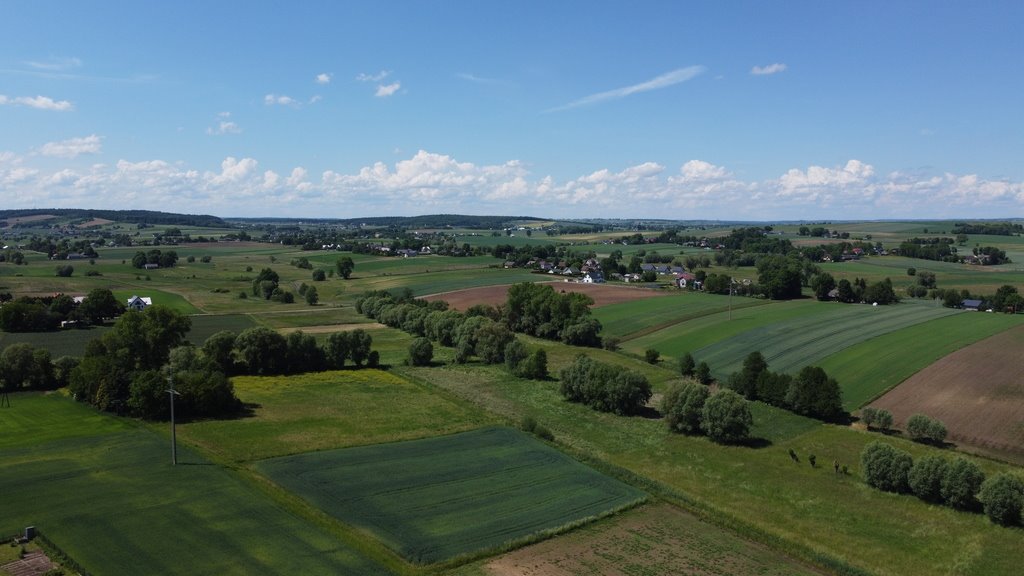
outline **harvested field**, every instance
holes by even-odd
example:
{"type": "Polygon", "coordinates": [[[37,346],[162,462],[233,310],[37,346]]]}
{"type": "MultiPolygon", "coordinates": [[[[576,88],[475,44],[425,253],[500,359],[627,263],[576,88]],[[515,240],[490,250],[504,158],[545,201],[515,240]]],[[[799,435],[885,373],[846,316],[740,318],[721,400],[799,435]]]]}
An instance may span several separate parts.
{"type": "MultiPolygon", "coordinates": [[[[568,282],[542,282],[551,286],[558,292],[576,292],[586,294],[593,298],[595,307],[650,298],[667,296],[674,293],[670,291],[659,291],[645,288],[599,284],[591,284],[568,282]]],[[[429,301],[443,300],[448,302],[453,309],[463,311],[474,305],[485,304],[496,306],[502,304],[506,301],[509,285],[474,288],[430,295],[423,298],[429,301]]]]}
{"type": "Polygon", "coordinates": [[[100,218],[95,218],[91,220],[78,225],[76,228],[83,229],[100,226],[113,223],[113,221],[111,220],[100,218]]]}
{"type": "Polygon", "coordinates": [[[700,576],[742,574],[785,575],[817,574],[816,572],[797,563],[778,553],[738,538],[679,509],[664,505],[646,506],[626,513],[612,520],[586,527],[564,536],[550,540],[504,555],[485,564],[484,572],[496,576],[579,576],[593,574],[617,575],[680,574],[700,576]]]}
{"type": "Polygon", "coordinates": [[[892,411],[896,426],[902,426],[913,413],[924,413],[943,422],[949,430],[949,440],[1024,464],[1024,365],[1020,360],[1024,355],[1024,327],[1016,327],[948,355],[922,370],[870,405],[892,411]]]}

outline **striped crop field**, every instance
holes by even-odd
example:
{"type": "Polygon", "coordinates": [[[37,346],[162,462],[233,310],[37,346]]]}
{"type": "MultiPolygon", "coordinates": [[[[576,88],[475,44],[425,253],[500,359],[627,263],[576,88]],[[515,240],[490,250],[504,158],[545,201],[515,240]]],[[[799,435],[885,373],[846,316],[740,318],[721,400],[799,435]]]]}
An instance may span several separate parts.
{"type": "Polygon", "coordinates": [[[500,547],[550,531],[574,525],[644,500],[644,493],[601,474],[521,432],[506,428],[486,428],[450,436],[297,455],[258,462],[257,468],[274,481],[337,519],[369,531],[412,563],[429,564],[500,547]]]}
{"type": "MultiPolygon", "coordinates": [[[[685,321],[720,312],[728,311],[730,305],[728,296],[714,295],[684,291],[661,298],[637,300],[607,305],[594,310],[593,314],[602,324],[604,335],[627,339],[640,336],[685,321]]],[[[731,304],[734,310],[767,304],[769,301],[744,298],[735,298],[731,304]]]]}
{"type": "Polygon", "coordinates": [[[875,337],[933,320],[963,312],[930,304],[911,303],[890,306],[877,306],[828,304],[828,314],[800,317],[759,327],[695,351],[694,356],[710,365],[715,376],[720,379],[740,369],[744,358],[751,352],[760,351],[773,371],[794,373],[804,366],[816,364],[828,356],[875,337]]]}

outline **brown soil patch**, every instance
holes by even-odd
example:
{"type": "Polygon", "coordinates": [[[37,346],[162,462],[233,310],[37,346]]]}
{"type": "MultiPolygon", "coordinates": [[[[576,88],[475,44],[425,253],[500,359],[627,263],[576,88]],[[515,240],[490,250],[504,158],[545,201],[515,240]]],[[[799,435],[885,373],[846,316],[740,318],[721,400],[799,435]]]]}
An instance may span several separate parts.
{"type": "Polygon", "coordinates": [[[743,574],[788,575],[806,575],[818,573],[776,552],[743,540],[714,526],[702,522],[692,515],[669,505],[645,506],[612,519],[501,556],[483,565],[486,573],[496,576],[549,576],[683,574],[695,576],[709,576],[743,574]]]}
{"type": "Polygon", "coordinates": [[[36,576],[43,575],[55,567],[43,551],[37,550],[31,552],[27,552],[24,557],[19,560],[0,566],[0,570],[13,576],[36,576]]]}
{"type": "Polygon", "coordinates": [[[106,219],[100,218],[94,218],[94,219],[78,225],[77,228],[82,229],[96,226],[100,226],[113,223],[114,221],[106,219]]]}
{"type": "MultiPolygon", "coordinates": [[[[594,308],[617,303],[670,295],[670,291],[658,291],[645,288],[604,284],[590,284],[571,282],[541,282],[553,287],[557,292],[575,292],[587,294],[594,300],[594,308]]],[[[497,306],[506,302],[509,285],[473,288],[430,295],[422,298],[428,301],[445,300],[453,309],[463,311],[474,305],[481,304],[497,306]]]]}
{"type": "Polygon", "coordinates": [[[913,376],[870,405],[892,411],[896,426],[902,426],[912,414],[922,413],[942,421],[949,431],[949,440],[1018,462],[1024,462],[1024,362],[1024,325],[991,337],[946,356],[913,376]]]}
{"type": "Polygon", "coordinates": [[[284,335],[294,332],[301,331],[305,334],[322,334],[362,329],[366,330],[371,329],[387,328],[382,324],[374,322],[375,323],[352,323],[295,327],[284,328],[278,329],[278,332],[284,335]]]}

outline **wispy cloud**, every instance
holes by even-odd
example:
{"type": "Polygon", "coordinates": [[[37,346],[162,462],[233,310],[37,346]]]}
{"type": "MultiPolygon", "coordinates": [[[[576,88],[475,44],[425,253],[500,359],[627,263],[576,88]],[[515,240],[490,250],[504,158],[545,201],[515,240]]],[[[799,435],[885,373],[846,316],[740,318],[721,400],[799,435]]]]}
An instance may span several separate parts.
{"type": "Polygon", "coordinates": [[[82,67],[82,61],[76,57],[63,57],[57,58],[55,57],[44,60],[24,61],[25,65],[38,70],[55,71],[62,71],[82,67]]]}
{"type": "Polygon", "coordinates": [[[9,97],[0,93],[0,105],[25,106],[42,110],[63,111],[68,111],[73,110],[74,106],[71,102],[64,100],[55,100],[49,97],[39,95],[34,97],[9,97]]]}
{"type": "Polygon", "coordinates": [[[594,94],[584,97],[561,106],[546,110],[546,112],[556,112],[623,98],[636,94],[664,88],[690,80],[704,72],[705,67],[697,65],[674,70],[644,82],[633,85],[594,94]]]}
{"type": "Polygon", "coordinates": [[[507,85],[509,82],[499,79],[476,76],[476,75],[469,73],[457,73],[455,77],[474,83],[486,85],[507,85]]]}
{"type": "Polygon", "coordinates": [[[291,97],[286,95],[267,94],[264,98],[264,104],[269,106],[273,105],[292,106],[298,106],[298,101],[291,97]]]}
{"type": "Polygon", "coordinates": [[[389,97],[396,93],[401,87],[401,82],[396,82],[386,85],[378,85],[375,96],[380,98],[389,97]]]}
{"type": "Polygon", "coordinates": [[[751,70],[751,75],[771,75],[783,72],[787,69],[787,65],[783,63],[774,63],[764,66],[754,66],[751,70]]]}
{"type": "Polygon", "coordinates": [[[99,154],[102,148],[101,143],[101,138],[94,134],[86,137],[74,138],[62,141],[45,143],[39,150],[39,154],[45,156],[65,158],[74,158],[80,155],[87,154],[99,154]]]}
{"type": "Polygon", "coordinates": [[[229,121],[220,121],[216,127],[208,127],[206,131],[207,135],[213,135],[238,134],[242,132],[242,130],[235,122],[229,121]]]}
{"type": "Polygon", "coordinates": [[[316,76],[314,81],[318,84],[325,85],[330,83],[332,78],[332,74],[328,73],[321,73],[316,76]]]}
{"type": "Polygon", "coordinates": [[[358,81],[363,82],[380,82],[390,75],[391,71],[386,70],[382,70],[375,74],[360,73],[354,78],[358,81]]]}

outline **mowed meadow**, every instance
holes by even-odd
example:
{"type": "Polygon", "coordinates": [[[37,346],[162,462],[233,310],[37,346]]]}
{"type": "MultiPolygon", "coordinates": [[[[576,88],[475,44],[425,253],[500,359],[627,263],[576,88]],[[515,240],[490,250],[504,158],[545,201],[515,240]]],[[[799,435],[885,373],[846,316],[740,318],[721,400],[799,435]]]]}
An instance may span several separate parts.
{"type": "MultiPolygon", "coordinates": [[[[192,318],[188,341],[198,346],[217,331],[266,327],[284,334],[302,330],[322,344],[334,332],[362,329],[371,335],[382,366],[281,376],[234,376],[231,383],[245,409],[232,418],[178,422],[179,466],[170,466],[169,426],[99,413],[59,392],[10,394],[11,407],[0,407],[0,532],[35,526],[92,574],[253,574],[555,575],[562,574],[1015,574],[1019,568],[1021,530],[993,525],[984,517],[874,490],[861,478],[860,453],[869,442],[880,439],[920,456],[965,454],[988,474],[1005,471],[1024,477],[1018,453],[1024,393],[1019,384],[1024,315],[959,311],[934,301],[907,299],[891,306],[847,305],[805,297],[784,302],[679,290],[665,276],[639,286],[613,282],[596,287],[556,282],[554,289],[590,292],[603,337],[618,339],[617,349],[582,348],[520,335],[529,350],[544,349],[550,374],[544,381],[515,378],[502,365],[455,364],[455,350],[435,344],[431,366],[406,365],[412,335],[380,324],[355,311],[356,298],[371,289],[451,301],[456,308],[500,303],[512,283],[550,281],[551,276],[503,266],[503,257],[423,255],[409,258],[317,250],[277,243],[217,242],[175,246],[180,262],[173,268],[142,271],[130,267],[135,248],[101,248],[94,265],[80,259],[71,278],[57,278],[46,255],[27,252],[28,265],[0,264],[0,293],[84,295],[93,288],[110,288],[119,299],[145,295],[192,318]],[[838,381],[853,424],[826,424],[756,401],[751,443],[731,446],[669,432],[658,410],[660,397],[681,378],[678,361],[687,352],[723,380],[754,350],[763,353],[771,370],[794,373],[806,365],[821,366],[838,381]],[[642,416],[616,416],[563,400],[557,374],[580,354],[645,375],[655,394],[642,416]],[[940,418],[950,427],[950,445],[940,448],[866,430],[855,421],[859,409],[868,404],[892,410],[899,425],[915,410],[940,418]],[[278,272],[282,286],[296,292],[303,283],[317,288],[320,302],[283,304],[252,296],[252,279],[265,267],[278,272]],[[354,259],[353,275],[313,281],[313,270],[331,270],[342,255],[354,259]],[[526,418],[552,431],[551,441],[517,430],[526,418]],[[659,351],[657,362],[643,361],[647,350],[659,351]],[[292,265],[304,257],[312,268],[292,265]]],[[[970,236],[1009,252],[1015,263],[990,268],[890,257],[821,265],[837,278],[892,279],[898,290],[913,281],[906,268],[935,272],[940,286],[992,291],[1002,284],[1023,285],[1024,243],[1018,237],[970,236]]],[[[609,234],[498,235],[454,230],[457,244],[532,246],[555,244],[596,253],[704,255],[709,251],[670,244],[609,244],[609,234]]],[[[82,356],[88,343],[109,327],[36,334],[0,332],[0,348],[19,341],[46,348],[56,356],[82,356]]],[[[894,246],[909,235],[938,236],[950,223],[844,223],[832,226],[894,246]]],[[[756,270],[712,265],[706,271],[756,279],[756,270]]],[[[782,236],[799,241],[795,227],[780,226],[782,236]]]]}

